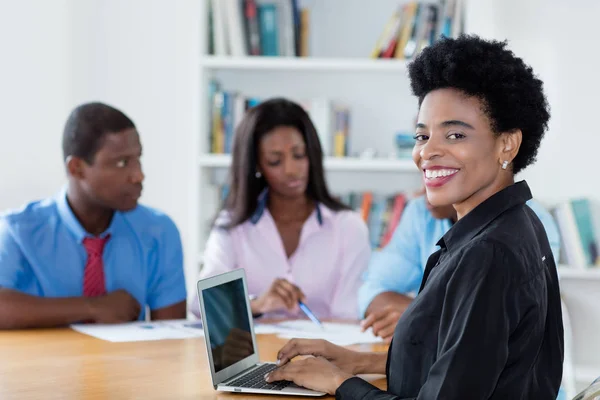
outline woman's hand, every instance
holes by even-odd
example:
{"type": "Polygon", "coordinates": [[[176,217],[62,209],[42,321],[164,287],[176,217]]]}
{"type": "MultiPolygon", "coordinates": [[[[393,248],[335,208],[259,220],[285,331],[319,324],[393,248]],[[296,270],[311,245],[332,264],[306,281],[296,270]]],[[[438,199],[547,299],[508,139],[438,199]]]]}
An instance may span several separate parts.
{"type": "Polygon", "coordinates": [[[345,373],[352,375],[362,372],[360,367],[362,354],[333,344],[325,340],[303,339],[291,339],[279,352],[277,358],[278,365],[283,366],[297,356],[304,356],[308,355],[316,357],[320,357],[328,361],[345,373]]]}
{"type": "Polygon", "coordinates": [[[337,389],[341,386],[343,382],[352,377],[352,375],[343,371],[331,362],[322,357],[311,357],[286,364],[264,376],[267,382],[283,381],[291,381],[300,386],[310,389],[334,395],[337,389]]]}
{"type": "Polygon", "coordinates": [[[305,295],[297,286],[284,279],[276,279],[271,286],[268,291],[264,293],[251,303],[251,306],[253,314],[259,314],[286,309],[291,312],[298,312],[298,301],[305,301],[305,295]]]}

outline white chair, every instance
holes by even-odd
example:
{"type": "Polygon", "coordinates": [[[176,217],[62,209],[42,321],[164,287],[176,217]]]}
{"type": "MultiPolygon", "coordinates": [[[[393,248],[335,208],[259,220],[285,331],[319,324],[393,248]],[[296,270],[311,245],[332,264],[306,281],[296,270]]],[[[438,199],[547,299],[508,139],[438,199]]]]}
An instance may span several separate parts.
{"type": "Polygon", "coordinates": [[[566,399],[573,399],[576,394],[576,384],[573,354],[573,344],[570,317],[565,303],[561,300],[561,306],[563,319],[564,333],[564,352],[563,375],[561,386],[566,395],[566,399]]]}
{"type": "Polygon", "coordinates": [[[573,400],[600,400],[600,376],[589,386],[583,391],[573,398],[573,400]]]}

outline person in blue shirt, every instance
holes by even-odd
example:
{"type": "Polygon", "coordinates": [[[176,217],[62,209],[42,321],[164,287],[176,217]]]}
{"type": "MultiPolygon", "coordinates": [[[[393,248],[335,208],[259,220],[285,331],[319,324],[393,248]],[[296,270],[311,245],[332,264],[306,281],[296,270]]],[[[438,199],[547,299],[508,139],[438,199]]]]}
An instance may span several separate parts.
{"type": "MultiPolygon", "coordinates": [[[[374,334],[390,341],[400,317],[411,302],[414,294],[418,292],[423,276],[427,260],[431,254],[439,249],[437,242],[450,228],[457,219],[456,212],[452,205],[435,207],[427,202],[426,196],[419,196],[408,203],[391,240],[386,247],[372,256],[367,270],[364,275],[364,281],[358,293],[359,307],[359,318],[364,318],[361,323],[363,330],[372,327],[374,334]]],[[[526,203],[536,214],[544,226],[551,246],[554,258],[558,260],[560,245],[559,231],[550,213],[533,199],[526,203]]]]}
{"type": "Polygon", "coordinates": [[[0,329],[14,329],[61,326],[78,322],[115,323],[145,319],[148,306],[151,319],[176,319],[186,317],[186,292],[183,265],[182,247],[178,230],[170,217],[158,211],[138,204],[144,178],[140,161],[142,150],[139,135],[133,122],[119,110],[101,103],[86,103],[74,109],[66,122],[62,143],[68,183],[55,197],[30,203],[20,209],[0,215],[0,329]]]}

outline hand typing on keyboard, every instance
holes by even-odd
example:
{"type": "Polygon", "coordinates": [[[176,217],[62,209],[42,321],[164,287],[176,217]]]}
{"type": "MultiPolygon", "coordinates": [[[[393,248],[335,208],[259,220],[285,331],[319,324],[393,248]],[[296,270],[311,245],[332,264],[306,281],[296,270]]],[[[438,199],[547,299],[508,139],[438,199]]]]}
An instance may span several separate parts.
{"type": "Polygon", "coordinates": [[[306,388],[334,395],[338,387],[346,380],[354,376],[343,371],[332,363],[321,357],[309,357],[309,358],[287,363],[269,373],[265,378],[267,382],[272,383],[289,380],[298,385],[306,388]]]}
{"type": "Polygon", "coordinates": [[[250,388],[272,390],[281,390],[286,387],[290,386],[293,382],[283,381],[273,382],[269,383],[265,381],[265,375],[267,374],[276,368],[276,364],[264,364],[250,373],[247,374],[230,383],[229,386],[245,388],[250,388]]]}

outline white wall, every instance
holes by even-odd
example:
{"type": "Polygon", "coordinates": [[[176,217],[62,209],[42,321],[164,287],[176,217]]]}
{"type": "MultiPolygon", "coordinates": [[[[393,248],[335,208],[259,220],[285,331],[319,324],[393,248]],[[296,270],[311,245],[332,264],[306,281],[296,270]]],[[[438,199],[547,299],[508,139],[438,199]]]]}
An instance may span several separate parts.
{"type": "MultiPolygon", "coordinates": [[[[190,181],[193,175],[193,150],[189,140],[195,133],[195,86],[197,70],[197,51],[199,47],[197,0],[166,1],[162,0],[71,0],[72,20],[70,45],[73,55],[73,104],[98,100],[118,107],[132,119],[140,132],[143,149],[143,166],[146,177],[142,202],[167,212],[179,227],[185,246],[188,241],[188,213],[191,194],[190,181]]],[[[194,282],[188,278],[188,291],[192,291],[194,282]]],[[[186,263],[194,259],[186,255],[186,263]]]]}
{"type": "MultiPolygon", "coordinates": [[[[0,105],[2,110],[0,142],[0,210],[19,206],[24,202],[45,197],[56,192],[65,181],[61,152],[61,138],[63,125],[70,110],[80,102],[103,101],[120,108],[134,120],[140,132],[144,150],[144,169],[147,177],[142,202],[161,209],[169,214],[179,227],[185,245],[188,241],[188,213],[191,194],[189,184],[194,166],[189,138],[194,135],[197,52],[199,46],[197,0],[162,1],[158,0],[26,0],[20,1],[0,0],[0,47],[3,52],[0,67],[0,105]]],[[[190,291],[194,281],[188,280],[190,291]]]]}
{"type": "Polygon", "coordinates": [[[541,146],[537,163],[526,170],[522,175],[531,185],[535,196],[544,202],[552,204],[577,196],[587,196],[600,201],[600,187],[587,171],[594,171],[596,166],[596,150],[600,144],[600,136],[596,131],[593,119],[598,110],[595,95],[600,89],[600,80],[595,78],[600,62],[600,55],[593,27],[597,25],[597,17],[600,13],[600,3],[593,0],[564,1],[560,0],[471,0],[472,7],[493,17],[491,18],[470,18],[469,30],[485,37],[508,39],[510,48],[527,63],[531,65],[544,82],[551,109],[550,128],[541,146]]]}
{"type": "Polygon", "coordinates": [[[70,50],[68,43],[69,8],[67,0],[22,0],[18,1],[0,0],[0,48],[3,52],[0,67],[0,210],[17,207],[28,201],[45,197],[54,194],[65,181],[62,163],[61,138],[63,125],[70,106],[71,81],[70,76],[70,50]]]}

